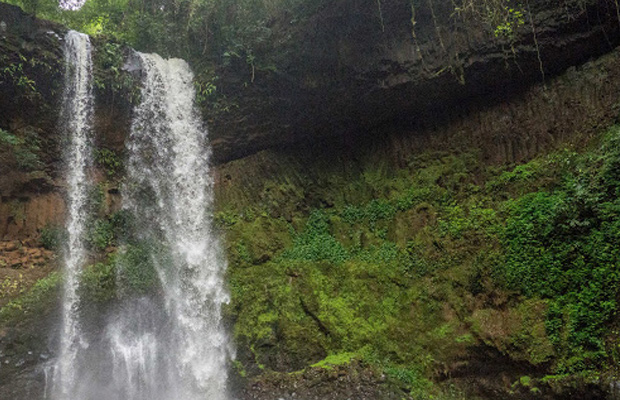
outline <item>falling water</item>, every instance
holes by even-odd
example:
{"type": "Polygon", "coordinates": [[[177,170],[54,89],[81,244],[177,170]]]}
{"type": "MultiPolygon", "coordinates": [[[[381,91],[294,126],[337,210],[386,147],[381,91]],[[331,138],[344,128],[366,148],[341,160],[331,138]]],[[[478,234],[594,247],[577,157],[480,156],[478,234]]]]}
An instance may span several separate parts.
{"type": "MultiPolygon", "coordinates": [[[[71,31],[66,35],[65,48],[67,64],[62,113],[66,133],[67,195],[67,243],[64,250],[65,276],[59,354],[52,367],[50,396],[55,400],[227,400],[227,361],[232,355],[221,317],[221,306],[229,300],[223,282],[225,263],[220,254],[218,241],[211,229],[211,220],[213,183],[208,165],[210,152],[206,133],[194,105],[193,75],[187,63],[179,59],[163,60],[160,56],[136,53],[143,73],[142,103],[135,109],[130,135],[127,141],[127,176],[122,192],[125,212],[131,215],[132,224],[124,250],[127,255],[132,247],[146,249],[139,256],[141,264],[136,276],[148,276],[148,266],[152,268],[158,290],[119,292],[120,301],[93,317],[79,301],[80,272],[87,259],[84,241],[88,217],[89,171],[91,165],[90,124],[93,114],[90,44],[86,35],[71,31]]],[[[130,264],[124,262],[122,249],[118,265],[118,287],[123,291],[123,276],[129,273],[130,264]]]]}
{"type": "Polygon", "coordinates": [[[120,397],[130,399],[169,400],[177,399],[192,400],[221,400],[226,398],[227,364],[230,350],[221,318],[220,307],[229,300],[222,281],[225,264],[219,254],[219,244],[211,229],[211,212],[213,183],[208,165],[209,150],[206,134],[194,105],[193,75],[187,63],[179,59],[164,60],[157,55],[138,54],[143,71],[142,103],[136,109],[127,148],[127,183],[123,192],[125,207],[133,215],[139,240],[156,245],[149,253],[161,283],[165,313],[160,317],[150,304],[128,307],[106,328],[114,358],[113,377],[116,387],[125,388],[120,397]]]}
{"type": "Polygon", "coordinates": [[[88,185],[87,172],[91,162],[91,122],[93,111],[91,46],[88,36],[74,31],[69,31],[65,38],[64,52],[66,61],[65,84],[61,114],[67,145],[65,154],[67,187],[67,242],[64,249],[64,288],[62,304],[62,323],[59,355],[54,366],[53,377],[53,396],[58,399],[69,399],[76,381],[76,361],[78,352],[87,345],[81,334],[78,318],[78,288],[80,271],[85,261],[86,254],[84,242],[87,209],[88,185]]]}

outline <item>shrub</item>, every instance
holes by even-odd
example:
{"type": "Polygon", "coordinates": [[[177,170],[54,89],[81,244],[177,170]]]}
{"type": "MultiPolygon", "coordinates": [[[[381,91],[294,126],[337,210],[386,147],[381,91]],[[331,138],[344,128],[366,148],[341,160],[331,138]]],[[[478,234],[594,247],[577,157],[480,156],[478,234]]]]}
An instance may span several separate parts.
{"type": "Polygon", "coordinates": [[[283,252],[282,257],[286,259],[313,261],[329,261],[336,264],[346,261],[349,257],[347,250],[330,233],[330,226],[328,217],[323,211],[315,210],[310,214],[305,227],[301,234],[296,234],[293,241],[293,246],[283,252]]]}
{"type": "Polygon", "coordinates": [[[552,191],[539,191],[528,194],[508,203],[508,217],[503,239],[506,250],[504,273],[509,286],[530,297],[538,296],[550,300],[546,326],[549,337],[562,357],[557,367],[560,372],[574,372],[599,366],[606,356],[605,343],[606,325],[616,313],[620,279],[620,251],[617,247],[620,237],[620,222],[617,212],[620,208],[620,201],[616,195],[620,182],[615,173],[616,164],[620,159],[616,147],[605,144],[602,149],[602,162],[593,162],[592,155],[571,158],[570,169],[564,169],[564,178],[559,187],[552,191]]]}
{"type": "Polygon", "coordinates": [[[48,224],[41,229],[39,239],[40,242],[45,249],[56,251],[60,250],[62,245],[66,239],[66,230],[62,227],[52,224],[48,224]]]}

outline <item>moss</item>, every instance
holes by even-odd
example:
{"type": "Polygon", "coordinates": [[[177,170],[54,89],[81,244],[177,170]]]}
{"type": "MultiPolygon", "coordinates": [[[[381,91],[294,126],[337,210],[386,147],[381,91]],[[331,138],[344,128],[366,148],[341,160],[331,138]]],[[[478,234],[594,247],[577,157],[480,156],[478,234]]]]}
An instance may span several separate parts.
{"type": "Polygon", "coordinates": [[[60,275],[54,272],[42,279],[38,280],[28,292],[13,300],[0,309],[0,324],[5,325],[11,325],[26,321],[30,319],[40,317],[43,313],[48,312],[57,300],[58,290],[61,282],[60,275]]]}
{"type": "Polygon", "coordinates": [[[352,359],[356,357],[355,353],[344,352],[346,353],[332,354],[317,363],[311,365],[311,367],[318,368],[322,368],[330,370],[335,366],[345,365],[350,363],[352,359]]]}
{"type": "Polygon", "coordinates": [[[270,355],[266,353],[278,343],[286,343],[289,358],[300,358],[306,361],[315,357],[322,347],[320,334],[316,336],[316,328],[311,317],[305,313],[299,296],[295,289],[295,276],[299,273],[279,263],[269,262],[258,267],[243,269],[232,273],[230,288],[233,300],[232,307],[237,316],[234,333],[240,342],[252,348],[256,358],[260,360],[270,355]],[[254,286],[257,282],[262,282],[258,288],[254,286]]]}
{"type": "MultiPolygon", "coordinates": [[[[423,153],[415,156],[407,166],[392,170],[383,164],[366,164],[355,173],[329,170],[319,158],[311,175],[304,175],[299,164],[278,161],[284,178],[263,177],[258,186],[269,191],[256,193],[258,199],[274,198],[286,216],[243,203],[229,203],[219,216],[229,252],[232,301],[231,315],[235,320],[235,334],[242,346],[251,350],[252,358],[243,360],[247,371],[253,371],[252,363],[267,369],[295,371],[338,356],[355,354],[355,358],[379,367],[394,368],[403,386],[415,396],[447,396],[444,389],[432,383],[434,370],[448,370],[481,346],[491,348],[516,363],[527,363],[534,370],[578,371],[603,365],[605,356],[588,350],[578,356],[566,350],[572,336],[578,335],[568,303],[556,304],[546,294],[515,288],[515,283],[541,288],[549,287],[548,274],[507,273],[506,267],[519,256],[524,268],[545,263],[535,251],[528,260],[511,251],[507,236],[524,233],[527,229],[511,227],[511,218],[520,215],[530,228],[558,221],[551,212],[530,213],[530,208],[545,204],[566,211],[566,196],[582,187],[614,193],[619,176],[608,137],[581,156],[563,150],[516,167],[483,165],[477,151],[423,153]],[[569,181],[585,164],[598,173],[596,182],[569,181]],[[556,192],[568,182],[573,192],[556,192]],[[297,201],[303,192],[306,196],[302,207],[297,201]],[[415,379],[404,378],[413,370],[415,379]]],[[[601,244],[609,243],[618,210],[609,205],[600,209],[609,236],[594,236],[587,249],[609,249],[601,244]]],[[[582,204],[597,204],[599,197],[578,196],[582,204]]]]}
{"type": "Polygon", "coordinates": [[[244,266],[254,265],[264,263],[272,259],[287,245],[291,242],[288,223],[281,219],[275,219],[262,214],[257,217],[251,218],[247,218],[249,221],[242,221],[233,217],[231,212],[226,213],[219,213],[217,218],[220,219],[220,225],[225,231],[226,245],[228,252],[230,261],[235,265],[244,266]],[[228,222],[225,223],[221,221],[225,214],[228,222]]]}
{"type": "Polygon", "coordinates": [[[528,376],[523,376],[519,378],[519,382],[522,386],[529,387],[532,385],[532,381],[530,377],[528,376]]]}
{"type": "Polygon", "coordinates": [[[545,320],[547,309],[547,302],[539,299],[531,299],[503,310],[489,308],[475,311],[470,319],[473,332],[487,344],[492,346],[516,360],[524,360],[533,365],[539,365],[549,361],[556,356],[553,346],[548,337],[545,325],[545,320]]]}
{"type": "MultiPolygon", "coordinates": [[[[265,216],[249,221],[227,211],[227,244],[233,262],[230,269],[234,310],[237,316],[235,334],[251,344],[283,342],[287,347],[285,351],[295,353],[301,342],[303,348],[314,347],[310,354],[320,354],[323,350],[335,355],[362,351],[393,357],[415,363],[421,350],[444,342],[443,347],[456,342],[455,348],[462,349],[468,341],[455,339],[464,335],[458,324],[437,316],[440,300],[427,297],[422,302],[419,297],[425,282],[415,282],[414,278],[432,271],[437,263],[429,252],[415,250],[411,237],[423,243],[426,237],[439,239],[434,215],[426,219],[426,230],[421,232],[408,224],[405,218],[415,213],[428,214],[444,201],[447,191],[437,186],[437,178],[448,168],[454,170],[455,158],[448,158],[432,165],[433,172],[417,170],[413,180],[411,174],[401,173],[391,177],[385,187],[387,169],[369,171],[342,188],[343,195],[334,194],[333,198],[350,198],[370,192],[388,197],[355,204],[338,201],[339,207],[292,214],[292,223],[279,225],[277,238],[283,246],[270,249],[273,256],[261,261],[255,249],[261,249],[262,235],[271,238],[269,217],[265,216]],[[416,343],[408,343],[405,337],[424,337],[416,343]],[[395,220],[401,220],[398,230],[392,228],[395,220]],[[421,181],[430,181],[427,186],[416,185],[421,181]]],[[[260,353],[264,347],[254,345],[254,351],[260,353]]],[[[427,248],[421,244],[417,248],[427,248]]]]}

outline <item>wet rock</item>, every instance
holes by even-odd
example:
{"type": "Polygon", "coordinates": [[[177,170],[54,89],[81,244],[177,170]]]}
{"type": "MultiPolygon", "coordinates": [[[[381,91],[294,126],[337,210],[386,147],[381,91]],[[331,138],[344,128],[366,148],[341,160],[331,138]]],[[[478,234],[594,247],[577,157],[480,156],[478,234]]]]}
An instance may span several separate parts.
{"type": "Polygon", "coordinates": [[[382,1],[383,23],[378,23],[375,1],[339,0],[308,19],[286,29],[291,38],[276,43],[257,57],[273,61],[276,70],[258,72],[254,82],[250,82],[245,61],[219,69],[218,89],[234,106],[227,112],[212,112],[209,118],[215,121],[210,127],[216,162],[222,162],[242,157],[259,150],[307,140],[315,143],[337,137],[351,143],[364,134],[380,126],[398,123],[408,126],[433,125],[459,115],[465,104],[485,105],[503,102],[538,82],[548,79],[570,67],[612,50],[620,41],[619,26],[613,0],[586,1],[583,8],[565,8],[564,3],[553,0],[530,0],[532,20],[537,32],[535,39],[529,22],[516,31],[513,44],[494,38],[493,28],[477,22],[461,22],[453,16],[450,7],[436,7],[436,18],[432,16],[427,2],[419,2],[415,28],[417,40],[412,37],[411,9],[409,1],[382,1]],[[438,39],[437,32],[444,32],[438,39]]]}
{"type": "Polygon", "coordinates": [[[322,400],[363,399],[396,399],[400,400],[409,398],[398,388],[393,386],[386,382],[380,382],[381,373],[360,362],[353,360],[350,364],[335,366],[328,368],[307,368],[299,373],[289,374],[285,373],[279,374],[268,373],[256,378],[243,389],[241,393],[236,394],[238,399],[245,400],[289,399],[309,400],[318,399],[322,400]]]}

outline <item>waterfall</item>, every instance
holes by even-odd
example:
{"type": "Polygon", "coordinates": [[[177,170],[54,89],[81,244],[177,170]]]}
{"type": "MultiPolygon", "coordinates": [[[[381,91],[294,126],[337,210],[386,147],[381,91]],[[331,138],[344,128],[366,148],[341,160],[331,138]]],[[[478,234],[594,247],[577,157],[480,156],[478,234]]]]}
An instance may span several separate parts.
{"type": "Polygon", "coordinates": [[[116,268],[119,300],[95,317],[84,312],[86,304],[80,304],[79,285],[82,269],[87,260],[85,241],[89,217],[89,169],[92,163],[90,122],[93,116],[92,68],[89,37],[71,30],[65,38],[66,73],[62,112],[63,129],[66,133],[67,239],[64,251],[64,286],[59,351],[51,372],[51,397],[55,400],[227,400],[227,364],[232,353],[221,317],[221,306],[229,300],[222,277],[226,266],[217,238],[212,231],[213,182],[208,164],[210,152],[206,132],[194,104],[193,75],[187,63],[179,59],[165,60],[156,55],[136,53],[142,68],[143,80],[140,105],[135,108],[130,135],[126,142],[127,172],[122,190],[124,212],[132,223],[125,242],[120,248],[116,268]],[[138,281],[148,275],[152,271],[152,281],[144,291],[122,284],[127,275],[138,281]],[[124,256],[139,248],[139,265],[134,265],[124,256]]]}
{"type": "Polygon", "coordinates": [[[91,46],[88,36],[74,31],[69,31],[65,37],[64,50],[66,64],[65,71],[65,85],[61,113],[61,119],[66,141],[65,154],[67,190],[67,240],[63,250],[64,272],[64,286],[62,302],[62,322],[59,354],[53,369],[53,397],[59,399],[69,399],[76,381],[76,362],[79,351],[87,345],[81,332],[78,317],[78,289],[80,272],[85,262],[86,252],[84,241],[86,221],[88,213],[87,206],[89,187],[87,176],[88,169],[91,164],[91,125],[93,109],[91,46]]]}
{"type": "Polygon", "coordinates": [[[206,133],[194,104],[193,75],[187,63],[179,59],[164,60],[158,55],[137,53],[143,69],[143,85],[140,104],[136,109],[127,146],[127,183],[123,192],[125,207],[132,215],[140,241],[155,244],[156,248],[149,253],[161,284],[165,314],[165,328],[145,326],[144,310],[149,307],[131,307],[108,328],[112,351],[117,354],[114,374],[117,384],[128,388],[128,393],[151,393],[147,396],[127,397],[134,399],[147,399],[221,400],[226,398],[227,362],[230,351],[221,318],[221,306],[228,301],[228,294],[224,289],[223,274],[226,264],[220,255],[218,241],[212,230],[211,218],[213,182],[208,166],[209,150],[206,133]],[[158,369],[149,369],[149,359],[158,359],[158,369]]]}

